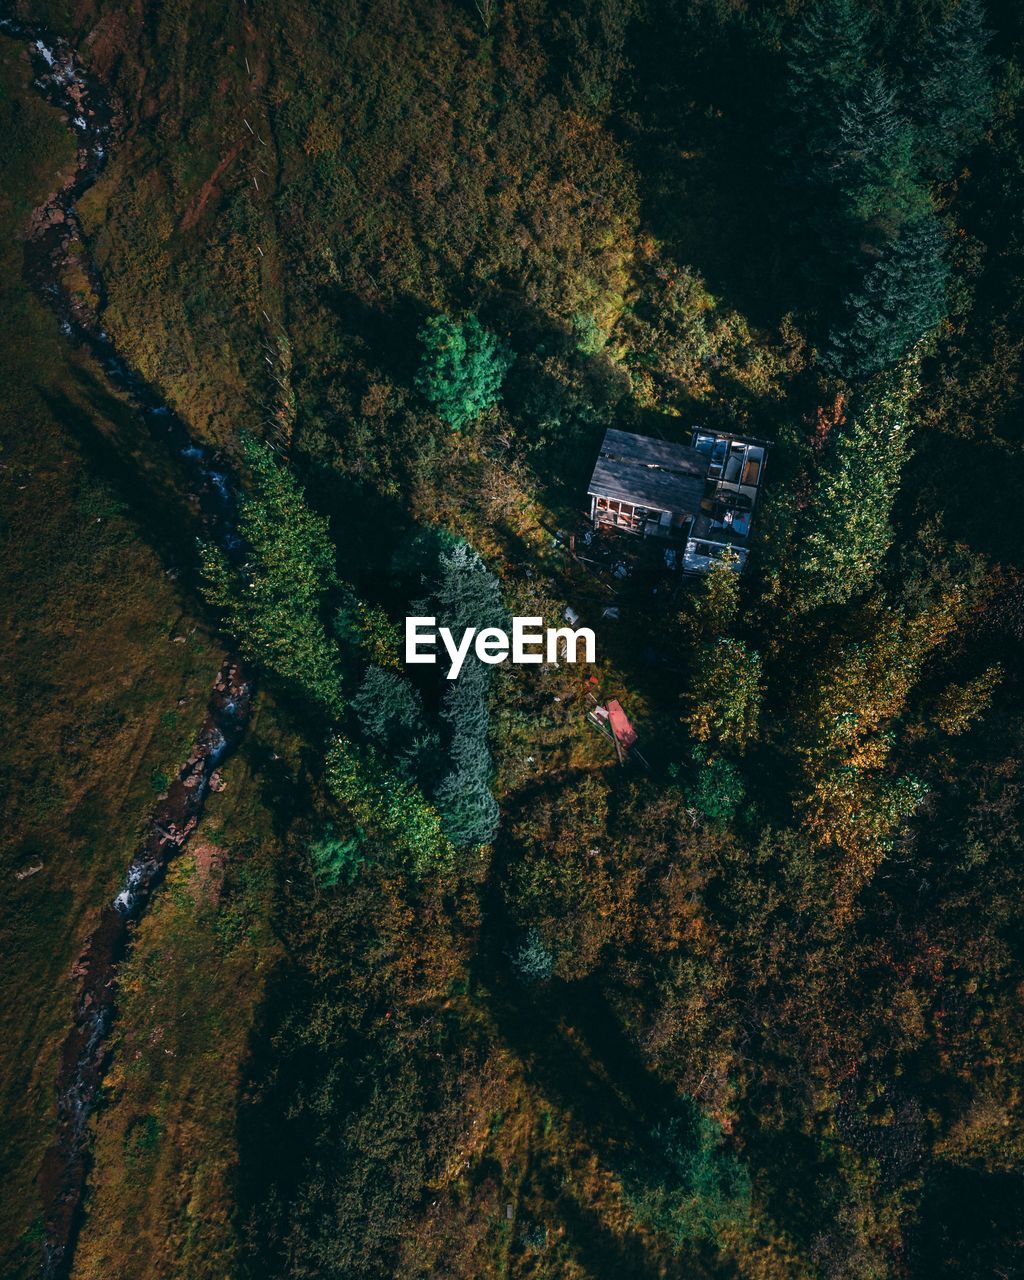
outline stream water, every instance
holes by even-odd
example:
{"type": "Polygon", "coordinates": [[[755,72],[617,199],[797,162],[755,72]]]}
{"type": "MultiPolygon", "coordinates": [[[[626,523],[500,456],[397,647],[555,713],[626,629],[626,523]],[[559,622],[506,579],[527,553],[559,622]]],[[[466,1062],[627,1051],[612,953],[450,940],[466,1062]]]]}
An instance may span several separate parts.
{"type": "MultiPolygon", "coordinates": [[[[116,971],[130,944],[132,926],[144,912],[173,855],[184,845],[199,823],[209,791],[217,788],[219,767],[241,739],[248,720],[252,694],[252,680],[237,659],[228,656],[218,674],[203,723],[191,753],[151,816],[144,839],[130,861],[120,892],[105,906],[75,969],[80,983],[74,1003],[72,1024],[63,1046],[57,1084],[56,1133],[39,1175],[44,1221],[43,1277],[58,1280],[69,1274],[89,1168],[89,1116],[100,1090],[109,1055],[109,1037],[116,1015],[116,971]]],[[[232,557],[239,553],[232,479],[228,468],[215,452],[195,441],[182,420],[119,354],[102,324],[103,282],[93,262],[86,263],[93,292],[101,302],[97,311],[71,297],[62,284],[72,239],[85,243],[75,204],[102,173],[120,127],[116,104],[101,82],[87,72],[70,42],[8,16],[0,16],[0,33],[26,46],[34,72],[33,87],[65,116],[78,144],[75,169],[60,190],[35,211],[25,245],[25,276],[73,344],[87,351],[102,369],[108,382],[126,397],[138,415],[140,428],[175,455],[201,508],[206,536],[232,557]]]]}

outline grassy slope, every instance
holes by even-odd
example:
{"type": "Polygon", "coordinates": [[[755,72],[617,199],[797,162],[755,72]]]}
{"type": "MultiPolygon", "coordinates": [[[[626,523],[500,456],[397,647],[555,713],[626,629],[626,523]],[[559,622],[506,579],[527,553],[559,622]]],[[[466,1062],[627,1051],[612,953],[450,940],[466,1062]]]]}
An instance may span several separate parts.
{"type": "Polygon", "coordinates": [[[5,1128],[0,1225],[5,1275],[36,1266],[36,1250],[23,1238],[38,1214],[33,1177],[51,1134],[56,1057],[73,997],[68,976],[101,902],[114,892],[162,774],[180,762],[201,718],[218,654],[188,618],[161,561],[142,540],[117,493],[94,477],[91,462],[124,413],[70,354],[51,318],[22,284],[20,233],[29,214],[74,158],[62,123],[28,89],[29,69],[16,44],[0,43],[0,147],[5,178],[0,210],[0,271],[5,301],[0,313],[0,385],[4,387],[0,483],[3,510],[0,597],[10,604],[0,636],[0,666],[10,677],[2,693],[3,743],[0,749],[0,786],[7,810],[0,838],[0,874],[5,890],[0,942],[8,966],[0,1034],[5,1046],[0,1086],[5,1128]],[[42,861],[42,870],[22,880],[16,874],[42,861]]]}
{"type": "MultiPolygon", "coordinates": [[[[276,164],[246,141],[240,115],[280,146],[292,207],[316,208],[310,145],[319,127],[347,120],[346,147],[362,137],[358,193],[333,189],[323,223],[345,237],[369,191],[364,232],[337,298],[313,307],[320,285],[289,288],[290,327],[311,403],[323,395],[349,419],[346,377],[359,386],[363,371],[331,371],[363,316],[353,288],[372,297],[385,350],[407,346],[420,308],[442,303],[445,286],[459,295],[472,262],[471,293],[507,271],[536,307],[565,323],[577,307],[590,307],[604,324],[618,310],[622,264],[631,251],[628,188],[598,208],[599,235],[564,241],[560,229],[577,227],[575,170],[594,147],[617,178],[615,153],[606,133],[563,115],[529,73],[526,99],[495,135],[476,103],[494,94],[497,73],[489,51],[464,30],[418,32],[407,54],[409,21],[382,16],[361,39],[285,2],[262,14],[260,35],[240,26],[237,14],[178,0],[138,32],[102,19],[90,53],[100,68],[108,56],[129,109],[129,132],[106,176],[82,204],[111,296],[105,320],[123,350],[209,438],[225,441],[251,414],[246,394],[273,396],[256,343],[259,308],[282,315],[275,229],[269,200],[276,164]],[[466,128],[442,144],[477,157],[450,192],[442,187],[423,227],[403,182],[407,165],[430,171],[437,130],[448,130],[450,99],[466,128]],[[381,103],[364,103],[364,85],[380,62],[413,104],[431,41],[445,47],[444,87],[398,132],[381,103]],[[481,211],[493,212],[488,193],[524,151],[552,157],[494,236],[481,211]],[[521,252],[519,223],[553,200],[568,202],[566,216],[530,224],[538,243],[521,252]],[[271,133],[262,97],[264,75],[276,100],[290,103],[271,133]],[[376,222],[390,228],[389,253],[360,265],[373,246],[376,222]],[[581,251],[593,240],[609,247],[592,262],[581,251]],[[415,296],[411,317],[393,302],[408,291],[415,296]],[[580,262],[563,299],[565,261],[580,262]],[[119,64],[111,52],[121,43],[132,53],[119,64]]],[[[147,921],[125,976],[129,988],[108,1109],[97,1119],[95,1186],[75,1268],[78,1277],[226,1273],[235,1246],[224,1215],[232,1157],[230,1121],[246,1018],[260,987],[247,968],[255,949],[224,950],[215,903],[193,906],[190,859],[186,857],[147,921]]],[[[602,1274],[602,1250],[629,1266],[644,1253],[606,1163],[592,1151],[589,1124],[545,1078],[530,1084],[497,1053],[486,1061],[497,1082],[477,1099],[472,1082],[459,1097],[437,1214],[408,1213],[405,1263],[417,1273],[526,1274],[557,1264],[566,1278],[602,1274]],[[488,1138],[464,1152],[461,1126],[471,1114],[488,1138]],[[511,1225],[503,1210],[512,1201],[520,1217],[511,1225]],[[528,1218],[537,1244],[523,1246],[528,1218]]],[[[425,519],[463,528],[492,559],[509,567],[548,546],[531,474],[511,483],[503,458],[493,462],[476,442],[443,435],[436,443],[438,483],[407,492],[399,460],[387,457],[387,438],[398,425],[359,404],[373,441],[351,440],[347,453],[425,519]]],[[[581,721],[554,715],[550,694],[570,692],[556,678],[533,705],[503,707],[509,741],[501,763],[503,789],[530,796],[538,765],[603,773],[610,751],[581,721]]],[[[571,1077],[578,1057],[556,1026],[544,1057],[571,1077]]],[[[390,353],[366,380],[386,384],[396,374],[390,353]]],[[[394,944],[416,954],[416,929],[394,944]]],[[[410,432],[426,439],[431,426],[414,418],[410,432]]],[[[587,164],[577,184],[589,194],[594,187],[587,164]]],[[[305,246],[293,229],[289,252],[299,258],[305,246]]],[[[541,370],[530,366],[521,378],[541,382],[541,370]]],[[[604,362],[594,359],[592,377],[604,378],[604,362]]],[[[357,952],[347,962],[360,969],[369,961],[357,952]]],[[[643,711],[635,686],[630,710],[643,711]]],[[[541,469],[559,475],[562,459],[541,469]]]]}
{"type": "Polygon", "coordinates": [[[232,1272],[237,1242],[231,1218],[235,1157],[236,1107],[255,1006],[279,954],[268,924],[275,852],[258,775],[269,735],[284,750],[271,716],[263,711],[257,714],[250,737],[264,743],[261,750],[246,749],[225,768],[226,791],[211,797],[200,835],[171,869],[165,886],[140,926],[133,951],[122,971],[120,1021],[114,1044],[114,1064],[106,1082],[106,1102],[95,1121],[95,1169],[75,1261],[75,1278],[225,1276],[232,1272]]]}

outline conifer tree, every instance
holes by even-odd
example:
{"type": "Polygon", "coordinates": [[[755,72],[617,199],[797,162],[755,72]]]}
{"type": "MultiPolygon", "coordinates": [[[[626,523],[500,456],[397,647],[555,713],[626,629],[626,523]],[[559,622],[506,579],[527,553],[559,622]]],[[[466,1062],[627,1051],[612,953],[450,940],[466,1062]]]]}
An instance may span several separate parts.
{"type": "Polygon", "coordinates": [[[900,482],[902,468],[910,454],[908,408],[917,386],[917,362],[908,362],[897,371],[881,375],[863,391],[842,428],[832,431],[809,506],[809,528],[802,540],[798,565],[800,602],[805,607],[842,603],[870,587],[894,538],[889,517],[900,482]]]}
{"type": "MultiPolygon", "coordinates": [[[[489,732],[488,694],[492,668],[470,653],[459,676],[446,691],[442,707],[442,717],[451,728],[450,757],[453,768],[441,782],[436,798],[446,833],[457,846],[479,844],[492,840],[498,824],[498,808],[490,789],[492,765],[488,740],[489,732]]],[[[501,625],[504,615],[499,585],[478,554],[464,542],[440,553],[440,581],[431,607],[441,625],[449,626],[457,636],[466,628],[501,625]]]]}
{"type": "Polygon", "coordinates": [[[839,129],[839,117],[842,106],[854,92],[866,68],[868,19],[864,9],[853,0],[818,0],[804,11],[787,44],[787,99],[794,130],[791,146],[798,171],[813,182],[827,181],[839,129]]]}
{"type": "Polygon", "coordinates": [[[958,160],[980,137],[992,108],[994,59],[989,49],[992,33],[987,29],[983,0],[961,0],[951,16],[933,28],[926,39],[908,88],[907,107],[916,125],[923,161],[929,173],[938,178],[949,178],[958,160]]]}
{"type": "Polygon", "coordinates": [[[398,672],[371,665],[351,703],[352,709],[359,717],[362,730],[375,745],[397,774],[406,779],[428,777],[439,747],[437,734],[427,726],[420,697],[408,679],[398,672]]]}
{"type": "Polygon", "coordinates": [[[870,69],[839,109],[835,175],[844,214],[852,226],[859,248],[867,240],[881,245],[892,238],[906,221],[925,215],[930,209],[929,195],[918,180],[913,128],[898,112],[894,94],[880,68],[870,69]]]}
{"type": "Polygon", "coordinates": [[[936,218],[930,215],[920,216],[905,224],[892,242],[887,243],[865,277],[862,286],[846,298],[844,320],[831,332],[822,361],[828,369],[848,379],[865,378],[894,365],[945,316],[948,267],[944,258],[945,240],[936,218]]]}
{"type": "Polygon", "coordinates": [[[343,692],[337,648],[327,634],[322,615],[328,594],[337,584],[327,520],[311,510],[300,487],[265,444],[250,438],[243,441],[243,452],[252,477],[252,490],[240,499],[238,529],[248,551],[244,565],[231,565],[218,547],[206,544],[201,551],[208,599],[224,610],[227,627],[237,637],[241,650],[285,686],[318,705],[331,717],[337,714],[343,692]]]}
{"type": "Polygon", "coordinates": [[[513,359],[511,350],[505,342],[483,327],[475,314],[460,322],[441,315],[430,318],[420,331],[419,338],[423,348],[423,358],[415,383],[443,420],[454,430],[458,430],[475,419],[498,400],[501,385],[513,359]]]}

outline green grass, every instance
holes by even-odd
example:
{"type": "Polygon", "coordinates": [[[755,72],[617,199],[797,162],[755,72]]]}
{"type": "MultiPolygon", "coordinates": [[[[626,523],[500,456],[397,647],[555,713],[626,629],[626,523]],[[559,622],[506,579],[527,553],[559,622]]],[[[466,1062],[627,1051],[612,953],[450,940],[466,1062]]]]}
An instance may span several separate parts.
{"type": "Polygon", "coordinates": [[[69,973],[102,903],[114,895],[152,800],[152,772],[178,766],[201,720],[219,654],[199,632],[188,645],[171,642],[180,629],[192,630],[165,565],[141,537],[119,493],[94,475],[91,448],[111,430],[111,420],[97,408],[95,389],[59,334],[55,318],[42,308],[23,283],[21,233],[32,209],[55,188],[74,157],[73,143],[58,117],[28,88],[29,68],[17,44],[0,42],[0,166],[5,174],[0,209],[0,268],[5,294],[0,316],[0,385],[4,389],[0,435],[0,595],[11,607],[0,637],[0,666],[7,676],[0,702],[4,731],[0,752],[0,787],[7,804],[0,840],[0,880],[5,888],[0,930],[6,977],[0,1034],[6,1048],[0,1068],[0,1107],[3,1113],[0,1216],[4,1275],[34,1274],[38,1263],[38,1204],[34,1178],[53,1131],[57,1053],[69,1021],[73,991],[69,973]],[[21,879],[17,876],[41,863],[41,870],[21,879]]]}
{"type": "MultiPolygon", "coordinates": [[[[94,1118],[95,1170],[75,1263],[75,1277],[127,1275],[214,1280],[233,1273],[238,1247],[231,1200],[237,1167],[236,1113],[255,1008],[279,954],[269,924],[277,852],[250,751],[244,750],[225,766],[226,791],[210,796],[204,824],[188,848],[172,863],[166,882],[141,923],[130,955],[121,972],[119,1020],[113,1042],[113,1064],[104,1085],[104,1102],[94,1118]]],[[[264,742],[271,736],[283,751],[271,713],[257,711],[250,733],[264,742]]]]}

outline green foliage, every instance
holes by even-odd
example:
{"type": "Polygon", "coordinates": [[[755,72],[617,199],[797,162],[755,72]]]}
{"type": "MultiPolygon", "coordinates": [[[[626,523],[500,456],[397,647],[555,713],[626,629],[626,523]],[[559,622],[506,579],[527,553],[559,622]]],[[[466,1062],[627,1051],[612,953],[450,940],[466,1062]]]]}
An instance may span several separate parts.
{"type": "Polygon", "coordinates": [[[835,182],[841,197],[843,211],[851,224],[851,236],[860,251],[866,239],[883,245],[893,238],[904,223],[929,215],[932,207],[927,192],[919,182],[913,128],[897,111],[894,91],[888,87],[883,71],[876,67],[866,72],[839,110],[835,182]]]}
{"type": "Polygon", "coordinates": [[[430,777],[439,747],[438,735],[426,723],[421,699],[406,677],[396,672],[371,666],[351,702],[352,711],[359,717],[360,727],[395,772],[408,779],[418,778],[421,782],[430,777]]]}
{"type": "Polygon", "coordinates": [[[337,649],[328,636],[323,620],[329,593],[335,583],[334,553],[326,520],[310,509],[299,485],[265,445],[250,437],[243,440],[243,451],[252,475],[252,492],[240,498],[238,527],[248,555],[243,566],[232,564],[218,547],[208,544],[201,548],[207,598],[224,611],[226,628],[237,637],[242,651],[290,690],[315,703],[332,719],[339,713],[342,696],[342,679],[337,649]]]}
{"type": "Polygon", "coordinates": [[[335,736],[328,752],[326,767],[327,785],[335,798],[346,806],[357,823],[388,841],[398,853],[400,861],[416,875],[445,873],[453,865],[454,849],[442,831],[438,815],[415,784],[405,781],[382,764],[371,751],[360,752],[340,734],[335,736]]]}
{"type": "Polygon", "coordinates": [[[469,315],[462,322],[440,314],[429,319],[418,334],[424,352],[415,384],[438,414],[455,431],[474,421],[486,410],[498,401],[502,383],[513,361],[513,355],[509,345],[483,327],[476,315],[469,315]]]}
{"type": "Polygon", "coordinates": [[[554,969],[554,959],[550,950],[545,946],[537,928],[529,927],[520,941],[509,953],[510,962],[519,980],[528,985],[546,981],[551,977],[554,969]]]}
{"type": "Polygon", "coordinates": [[[921,48],[907,92],[907,108],[916,122],[923,160],[929,172],[939,178],[950,178],[956,164],[979,139],[991,111],[994,87],[994,59],[989,49],[993,33],[987,29],[983,0],[959,0],[950,16],[932,26],[921,48]]]}
{"type": "Polygon", "coordinates": [[[867,41],[869,18],[866,9],[855,0],[817,0],[804,8],[785,47],[788,73],[786,83],[787,99],[794,126],[794,148],[805,158],[798,163],[806,175],[817,181],[833,149],[838,132],[840,114],[846,101],[857,89],[867,68],[868,56],[867,41]]]}
{"type": "Polygon", "coordinates": [[[944,733],[955,736],[966,732],[974,722],[983,716],[990,705],[993,692],[1003,680],[1005,673],[1001,663],[991,665],[977,677],[962,684],[952,684],[945,689],[937,701],[935,709],[935,722],[944,733]]]}
{"type": "Polygon", "coordinates": [[[799,599],[803,608],[841,603],[870,587],[894,538],[889,516],[900,482],[902,469],[910,454],[909,404],[917,388],[917,365],[909,361],[898,372],[882,375],[863,390],[853,404],[847,421],[831,432],[811,496],[805,531],[800,541],[797,566],[799,599]]]}
{"type": "MultiPolygon", "coordinates": [[[[285,957],[264,943],[224,970],[251,927],[233,898],[253,864],[236,850],[153,900],[180,904],[183,930],[151,952],[145,984],[126,966],[108,1117],[167,1115],[145,1197],[124,1192],[122,1142],[99,1146],[77,1271],[194,1276],[574,1276],[579,1273],[880,1277],[912,1258],[933,1274],[1013,1274],[1021,1151],[1019,967],[1021,732],[1011,635],[1020,583],[1011,496],[1019,426],[1021,97],[1011,62],[992,137],[962,167],[980,120],[942,105],[971,89],[971,61],[935,34],[971,15],[972,4],[670,4],[290,6],[263,0],[250,16],[216,0],[204,43],[188,6],[117,7],[116,89],[124,104],[161,103],[151,128],[125,130],[116,162],[82,209],[106,278],[114,339],[210,442],[232,449],[238,421],[261,401],[289,440],[289,467],[332,521],[297,528],[304,497],[272,474],[251,485],[269,520],[245,569],[220,561],[213,574],[270,678],[307,699],[285,699],[288,745],[267,757],[268,699],[210,808],[264,794],[275,802],[261,829],[290,832],[326,892],[273,870],[266,883],[285,957]],[[687,587],[678,663],[646,666],[647,638],[673,624],[639,573],[615,586],[625,608],[601,633],[601,676],[651,728],[651,773],[614,767],[584,727],[578,671],[474,669],[425,693],[441,705],[446,764],[401,667],[395,625],[424,566],[444,623],[501,623],[497,575],[520,613],[570,598],[590,611],[605,591],[544,532],[573,520],[604,426],[683,435],[695,421],[775,439],[757,522],[759,551],[744,579],[719,569],[687,587]],[[506,387],[501,433],[455,437],[406,383],[405,316],[487,305],[524,353],[506,387]],[[924,366],[914,493],[891,515],[909,433],[893,360],[933,324],[948,258],[952,315],[924,366]],[[660,761],[680,696],[691,696],[689,727],[699,742],[683,785],[665,786],[660,761]],[[418,565],[390,558],[407,528],[443,525],[473,539],[488,567],[435,536],[418,565]],[[350,653],[367,672],[319,784],[323,721],[337,722],[350,653]],[[831,329],[827,368],[857,379],[884,370],[860,395],[800,375],[831,329]],[[782,180],[771,137],[788,56],[787,151],[802,185],[782,180]],[[183,1122],[176,1100],[202,1106],[211,1082],[225,1089],[220,1127],[183,1122]],[[808,444],[792,427],[822,390],[839,405],[808,444]],[[965,598],[960,541],[985,556],[986,594],[965,598]],[[490,986],[496,935],[523,990],[490,986]],[[384,603],[370,607],[333,580],[336,562],[384,603]],[[158,1109],[131,1092],[150,1063],[158,1109]],[[909,252],[927,222],[950,240],[909,252]],[[273,979],[238,1010],[240,980],[273,979]],[[454,846],[494,839],[485,856],[459,857],[454,846]],[[256,169],[224,148],[243,133],[256,169]],[[919,170],[957,180],[930,194],[919,170]],[[268,322],[269,373],[253,337],[268,322]],[[170,1005],[164,975],[191,987],[170,1005]],[[984,1241],[958,1239],[957,1212],[984,1241]],[[915,546],[929,573],[907,570],[915,546]]],[[[110,695],[110,660],[92,655],[100,711],[66,716],[80,705],[58,653],[84,634],[64,606],[93,607],[101,633],[138,612],[122,546],[102,538],[134,505],[96,490],[48,505],[53,464],[26,519],[38,419],[29,412],[20,453],[2,458],[11,558],[27,557],[9,598],[53,597],[27,658],[19,616],[12,744],[36,735],[45,748],[3,775],[69,821],[38,830],[9,822],[12,964],[25,929],[69,940],[118,873],[96,832],[134,834],[150,774],[181,762],[108,745],[145,739],[153,691],[110,695]],[[122,814],[94,798],[131,776],[135,796],[122,814]]],[[[52,1061],[67,1002],[29,1042],[41,990],[59,994],[74,956],[34,947],[7,1039],[18,1053],[5,1097],[43,1117],[53,1093],[33,1064],[52,1061]]],[[[453,426],[492,405],[469,323],[433,353],[437,408],[453,426]]],[[[206,698],[159,675],[176,601],[159,565],[148,570],[159,628],[145,643],[160,710],[206,698]]],[[[128,418],[94,432],[79,369],[55,399],[81,445],[124,463],[128,418]]],[[[16,1161],[28,1193],[51,1125],[38,1122],[16,1161]]],[[[1001,10],[998,47],[1020,63],[1020,22],[1001,10]]],[[[16,157],[13,186],[33,160],[2,101],[16,157]]],[[[139,468],[170,495],[158,449],[139,468]]],[[[8,281],[21,279],[20,242],[10,226],[8,281]]],[[[21,1209],[4,1217],[12,1240],[29,1219],[21,1209]]]]}
{"type": "Polygon", "coordinates": [[[683,629],[698,640],[708,640],[724,634],[731,626],[739,610],[740,576],[734,568],[738,558],[732,549],[728,548],[725,554],[713,562],[708,572],[702,575],[688,597],[681,619],[683,629]]]}
{"type": "Polygon", "coordinates": [[[760,655],[738,639],[723,637],[714,642],[704,642],[698,650],[686,724],[696,741],[733,746],[742,751],[755,734],[762,696],[762,665],[760,655]]]}
{"type": "Polygon", "coordinates": [[[578,111],[599,115],[606,114],[611,108],[614,89],[627,64],[624,53],[627,26],[633,11],[632,0],[583,0],[580,4],[559,14],[559,35],[564,43],[568,72],[565,78],[566,96],[578,111]]]}
{"type": "MultiPolygon", "coordinates": [[[[450,729],[449,758],[453,769],[442,779],[436,798],[447,836],[459,847],[486,843],[493,838],[499,822],[498,808],[491,791],[492,764],[489,743],[488,692],[493,668],[470,653],[457,680],[449,683],[443,699],[441,715],[450,729]]],[[[498,581],[469,544],[459,543],[442,551],[438,563],[438,584],[428,610],[457,636],[467,627],[501,626],[505,616],[498,581]]]]}
{"type": "Polygon", "coordinates": [[[314,875],[319,883],[327,887],[349,882],[357,873],[366,856],[362,853],[363,841],[362,833],[358,833],[346,839],[339,837],[331,824],[327,824],[319,836],[309,844],[308,852],[314,875]]]}
{"type": "Polygon", "coordinates": [[[678,1248],[693,1240],[719,1241],[725,1231],[743,1226],[750,1214],[751,1182],[748,1169],[725,1149],[721,1127],[690,1098],[683,1098],[679,1106],[679,1113],[655,1129],[652,1137],[654,1150],[646,1165],[634,1168],[626,1181],[627,1196],[635,1214],[646,1225],[668,1236],[678,1248]]]}
{"type": "Polygon", "coordinates": [[[864,378],[895,365],[945,317],[949,270],[945,258],[945,237],[935,217],[927,213],[904,224],[892,241],[888,242],[866,274],[860,287],[846,298],[842,322],[831,331],[822,364],[847,379],[864,378]]]}
{"type": "Polygon", "coordinates": [[[693,758],[697,768],[695,781],[687,790],[687,801],[709,820],[717,824],[726,824],[731,820],[745,799],[746,793],[743,777],[734,764],[721,755],[708,755],[706,748],[694,748],[693,758]]]}
{"type": "Polygon", "coordinates": [[[124,1129],[123,1145],[126,1165],[131,1168],[154,1158],[159,1146],[161,1135],[161,1126],[157,1116],[151,1114],[137,1117],[124,1129]]]}

